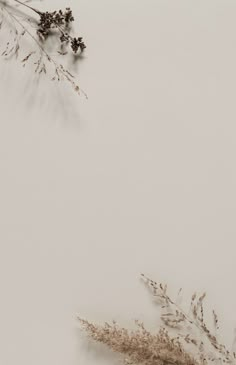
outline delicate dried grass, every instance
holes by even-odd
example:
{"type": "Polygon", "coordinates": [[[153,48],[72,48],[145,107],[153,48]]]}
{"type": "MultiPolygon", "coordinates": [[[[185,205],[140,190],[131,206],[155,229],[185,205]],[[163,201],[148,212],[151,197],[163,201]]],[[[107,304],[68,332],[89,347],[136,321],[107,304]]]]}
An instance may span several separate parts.
{"type": "Polygon", "coordinates": [[[34,69],[34,73],[39,75],[46,74],[50,77],[52,81],[60,81],[65,80],[70,84],[76,93],[80,94],[81,91],[87,98],[87,96],[80,88],[75,80],[74,76],[59,62],[52,56],[52,51],[49,51],[46,46],[46,40],[51,37],[56,49],[59,44],[60,48],[57,50],[57,54],[64,57],[68,53],[66,49],[70,47],[73,53],[83,52],[86,47],[81,36],[77,38],[71,35],[71,23],[74,19],[71,9],[67,7],[65,11],[60,10],[51,12],[42,12],[33,7],[28,5],[29,1],[27,3],[16,0],[11,0],[12,4],[4,0],[0,0],[0,31],[5,24],[9,31],[9,37],[0,55],[6,59],[17,58],[21,50],[22,38],[27,35],[32,44],[31,49],[29,52],[23,51],[25,53],[21,62],[24,68],[30,60],[35,65],[34,69]],[[23,11],[18,9],[19,6],[33,12],[36,18],[29,17],[23,11]]]}
{"type": "Polygon", "coordinates": [[[168,333],[164,328],[161,328],[157,334],[152,334],[146,329],[142,323],[138,323],[138,327],[136,331],[129,331],[114,324],[110,325],[106,323],[104,326],[93,325],[87,321],[80,319],[81,323],[91,338],[106,345],[111,349],[126,356],[125,361],[130,364],[161,365],[167,364],[190,365],[197,365],[198,363],[194,358],[186,352],[178,339],[171,338],[168,333]]]}
{"type": "MultiPolygon", "coordinates": [[[[221,364],[234,364],[236,356],[234,352],[230,352],[225,346],[219,342],[215,334],[214,335],[205,322],[204,313],[204,300],[207,294],[197,295],[196,293],[192,295],[189,314],[186,314],[184,310],[168,295],[167,286],[156,282],[142,275],[142,278],[154,297],[157,299],[162,309],[161,318],[163,325],[155,334],[146,329],[143,323],[136,321],[137,328],[132,331],[125,328],[121,327],[115,322],[111,324],[97,325],[83,319],[79,318],[80,323],[91,339],[104,344],[110,349],[123,355],[125,363],[132,364],[155,365],[204,365],[210,362],[221,364]]],[[[213,325],[215,332],[219,329],[219,323],[217,314],[213,310],[213,325]]]]}

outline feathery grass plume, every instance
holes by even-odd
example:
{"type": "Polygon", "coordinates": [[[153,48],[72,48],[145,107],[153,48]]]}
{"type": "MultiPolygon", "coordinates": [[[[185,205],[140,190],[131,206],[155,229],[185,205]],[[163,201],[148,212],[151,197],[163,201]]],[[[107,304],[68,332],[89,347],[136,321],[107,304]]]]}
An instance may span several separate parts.
{"type": "Polygon", "coordinates": [[[56,52],[58,56],[64,56],[68,54],[70,49],[72,54],[83,53],[86,47],[82,37],[76,37],[72,35],[72,24],[74,17],[71,9],[68,6],[63,12],[61,9],[50,12],[48,11],[41,11],[30,5],[31,0],[27,0],[23,2],[19,0],[0,0],[0,32],[4,27],[8,29],[8,38],[3,49],[0,54],[7,60],[13,57],[18,58],[20,50],[23,55],[21,61],[24,68],[30,60],[34,66],[34,72],[39,75],[43,73],[48,75],[54,81],[59,81],[64,80],[68,82],[78,94],[82,91],[86,95],[79,87],[73,75],[52,54],[56,52]],[[31,42],[31,47],[30,51],[21,50],[22,40],[26,35],[31,42]],[[48,43],[51,39],[51,48],[49,51],[48,43]]]}
{"type": "Polygon", "coordinates": [[[191,300],[189,313],[187,314],[169,295],[167,291],[167,286],[152,280],[142,274],[141,277],[153,296],[160,305],[161,311],[161,319],[163,324],[157,331],[153,333],[145,328],[144,324],[136,321],[136,330],[129,330],[119,326],[114,320],[111,324],[97,325],[83,319],[78,318],[82,327],[87,333],[90,338],[105,345],[113,351],[122,354],[125,364],[156,365],[205,365],[210,363],[219,364],[236,364],[236,354],[228,350],[225,345],[221,344],[217,339],[217,335],[211,332],[219,329],[218,318],[217,314],[213,310],[213,328],[211,331],[205,322],[204,313],[204,301],[206,293],[199,295],[193,294],[191,300]]]}
{"type": "Polygon", "coordinates": [[[161,328],[157,334],[152,334],[146,329],[142,323],[137,322],[137,329],[134,331],[128,331],[127,329],[117,326],[114,322],[111,326],[107,323],[103,326],[94,325],[84,320],[80,319],[81,323],[91,338],[106,345],[114,351],[125,355],[125,363],[128,364],[163,365],[167,364],[186,365],[199,365],[198,361],[194,359],[194,357],[187,353],[184,349],[178,338],[171,338],[166,329],[161,328]]]}

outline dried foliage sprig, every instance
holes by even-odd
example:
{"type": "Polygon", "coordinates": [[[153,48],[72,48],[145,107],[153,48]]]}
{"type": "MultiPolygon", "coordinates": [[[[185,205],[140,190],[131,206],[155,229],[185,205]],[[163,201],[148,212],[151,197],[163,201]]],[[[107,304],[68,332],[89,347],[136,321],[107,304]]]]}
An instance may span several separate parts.
{"type": "Polygon", "coordinates": [[[56,10],[52,12],[43,12],[27,4],[31,1],[23,2],[19,0],[12,0],[12,5],[6,1],[0,0],[0,13],[1,17],[0,24],[0,30],[3,30],[4,20],[8,27],[10,39],[6,43],[5,47],[0,55],[6,59],[14,57],[18,58],[22,38],[27,35],[33,43],[32,49],[23,57],[21,61],[24,67],[28,61],[33,59],[34,72],[39,75],[43,73],[51,75],[51,79],[59,81],[64,80],[70,83],[74,90],[78,93],[82,92],[87,97],[85,93],[81,90],[75,80],[74,75],[52,56],[52,51],[48,49],[47,44],[50,37],[53,41],[53,51],[59,44],[59,48],[56,54],[64,56],[68,53],[69,46],[73,54],[83,53],[86,47],[82,37],[76,37],[72,36],[72,28],[71,23],[75,20],[72,11],[69,7],[64,10],[56,10]],[[22,9],[27,10],[36,15],[36,18],[27,15],[22,9]]]}
{"type": "Polygon", "coordinates": [[[162,326],[157,331],[153,333],[146,328],[143,323],[136,321],[136,330],[129,330],[119,326],[114,320],[111,324],[97,325],[83,319],[78,318],[82,326],[90,337],[96,341],[102,343],[115,352],[122,354],[126,364],[161,365],[205,365],[210,363],[219,364],[236,364],[236,353],[228,350],[225,345],[221,344],[217,338],[216,332],[219,328],[219,324],[218,317],[215,311],[212,312],[213,320],[213,325],[211,330],[205,321],[204,300],[206,296],[205,292],[201,295],[193,294],[191,300],[189,312],[188,314],[178,305],[176,300],[171,299],[167,291],[167,286],[152,280],[142,274],[142,278],[153,296],[160,305],[162,326]]]}
{"type": "Polygon", "coordinates": [[[144,364],[148,365],[157,364],[161,364],[198,365],[198,363],[194,358],[186,352],[178,339],[172,338],[169,335],[167,329],[161,328],[157,334],[152,334],[146,329],[142,323],[137,322],[137,329],[134,331],[128,331],[127,329],[120,327],[115,323],[110,326],[107,322],[104,326],[94,325],[84,320],[80,319],[80,321],[91,338],[106,345],[114,351],[125,355],[125,364],[144,364]]]}

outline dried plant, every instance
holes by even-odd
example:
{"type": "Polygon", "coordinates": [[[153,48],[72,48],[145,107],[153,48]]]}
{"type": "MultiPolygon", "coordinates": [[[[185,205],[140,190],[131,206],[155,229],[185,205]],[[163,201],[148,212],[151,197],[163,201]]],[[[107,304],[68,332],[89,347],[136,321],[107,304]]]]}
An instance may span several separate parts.
{"type": "Polygon", "coordinates": [[[156,333],[153,333],[146,328],[143,323],[136,321],[136,330],[131,330],[121,327],[114,321],[110,324],[98,325],[83,319],[79,318],[80,323],[87,333],[89,337],[98,342],[102,343],[115,352],[122,354],[125,364],[132,364],[155,365],[204,365],[211,363],[222,364],[236,364],[236,355],[233,351],[229,351],[225,345],[221,344],[217,338],[217,332],[219,328],[218,317],[214,310],[212,313],[213,319],[212,329],[209,328],[205,321],[204,300],[207,294],[198,295],[193,293],[188,314],[178,305],[176,300],[171,299],[167,291],[167,286],[156,282],[148,278],[142,274],[142,278],[150,291],[154,298],[160,306],[162,324],[156,333]]]}
{"type": "Polygon", "coordinates": [[[21,47],[23,37],[28,36],[32,44],[31,48],[20,61],[25,68],[27,62],[31,60],[36,74],[48,74],[53,81],[67,80],[77,93],[83,92],[86,97],[86,95],[79,87],[74,77],[71,72],[67,70],[58,59],[51,54],[56,51],[58,57],[67,55],[69,48],[74,55],[84,52],[86,46],[82,37],[78,37],[72,36],[72,23],[74,19],[72,11],[69,7],[64,10],[56,10],[51,12],[47,11],[43,12],[29,5],[32,0],[27,0],[24,2],[17,0],[11,0],[11,3],[4,0],[0,0],[0,31],[7,27],[9,36],[0,55],[6,59],[9,59],[13,57],[18,58],[21,47]],[[51,38],[51,48],[49,51],[48,43],[51,38]],[[25,11],[32,13],[30,16],[25,11]]]}

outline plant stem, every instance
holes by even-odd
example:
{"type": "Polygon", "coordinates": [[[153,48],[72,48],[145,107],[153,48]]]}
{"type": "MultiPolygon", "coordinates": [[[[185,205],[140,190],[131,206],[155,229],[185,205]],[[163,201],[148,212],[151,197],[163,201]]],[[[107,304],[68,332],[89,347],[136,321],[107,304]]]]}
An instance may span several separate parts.
{"type": "MultiPolygon", "coordinates": [[[[82,92],[85,96],[87,99],[87,96],[85,92],[79,88],[79,86],[75,84],[75,83],[72,79],[69,73],[64,68],[61,64],[59,66],[57,63],[45,50],[41,45],[39,42],[23,24],[11,13],[5,8],[2,9],[15,21],[15,22],[19,24],[28,35],[34,40],[41,51],[45,56],[48,60],[48,61],[54,65],[56,74],[61,74],[71,85],[78,94],[79,94],[81,90],[82,92]]],[[[16,1],[18,0],[14,0],[16,1]]]]}
{"type": "Polygon", "coordinates": [[[22,1],[17,0],[13,0],[16,2],[23,6],[24,6],[30,9],[39,15],[43,14],[38,10],[26,4],[21,2],[22,1]]]}

